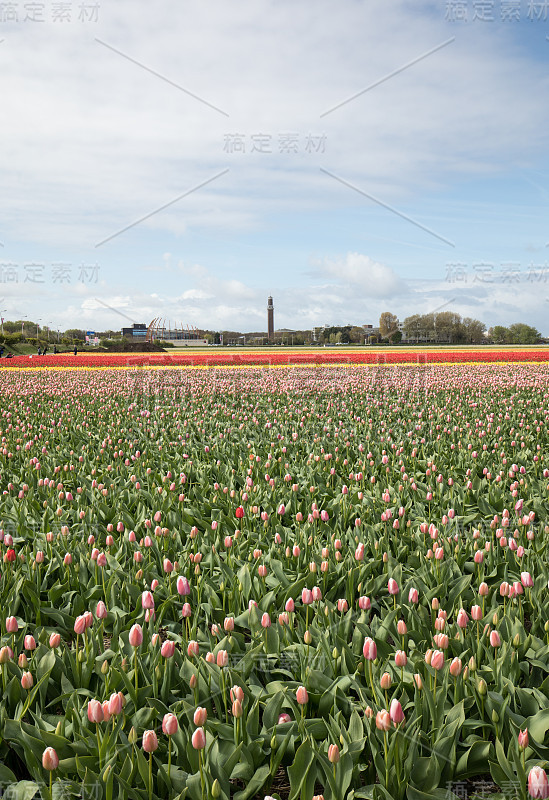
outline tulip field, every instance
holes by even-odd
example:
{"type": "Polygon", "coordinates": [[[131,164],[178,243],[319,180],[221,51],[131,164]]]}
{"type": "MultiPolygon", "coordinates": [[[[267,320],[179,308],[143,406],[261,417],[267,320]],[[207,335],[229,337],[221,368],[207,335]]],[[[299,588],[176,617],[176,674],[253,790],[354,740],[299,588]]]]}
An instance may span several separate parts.
{"type": "Polygon", "coordinates": [[[437,363],[364,365],[315,360],[308,366],[282,360],[272,370],[255,364],[162,369],[162,357],[151,356],[155,369],[125,356],[83,357],[87,370],[69,357],[19,358],[0,365],[0,790],[11,800],[82,798],[89,800],[264,800],[436,800],[549,798],[549,365],[516,350],[498,363],[437,363]]]}

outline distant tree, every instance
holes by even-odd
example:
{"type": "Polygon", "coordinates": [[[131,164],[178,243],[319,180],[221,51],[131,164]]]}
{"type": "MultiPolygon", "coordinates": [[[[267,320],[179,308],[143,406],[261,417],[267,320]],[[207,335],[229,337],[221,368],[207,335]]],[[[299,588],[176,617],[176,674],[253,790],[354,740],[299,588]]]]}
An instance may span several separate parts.
{"type": "Polygon", "coordinates": [[[477,320],[468,317],[463,319],[463,327],[464,341],[471,344],[477,344],[485,342],[486,338],[485,334],[486,328],[485,324],[478,320],[477,320]]]}
{"type": "Polygon", "coordinates": [[[349,331],[349,336],[350,342],[359,344],[363,344],[366,335],[364,329],[358,326],[352,326],[349,331]]]}
{"type": "Polygon", "coordinates": [[[86,332],[81,329],[68,329],[63,334],[64,338],[71,340],[78,340],[85,341],[86,332]]]}
{"type": "Polygon", "coordinates": [[[419,337],[419,333],[421,326],[421,315],[416,314],[406,318],[403,323],[403,331],[407,339],[412,340],[417,340],[419,337]]]}
{"type": "Polygon", "coordinates": [[[522,323],[515,323],[509,327],[509,332],[512,345],[513,344],[534,344],[540,340],[541,334],[535,328],[522,323]]]}
{"type": "Polygon", "coordinates": [[[433,326],[434,327],[436,342],[455,343],[462,337],[462,324],[460,315],[450,311],[446,311],[434,315],[433,326]]]}
{"type": "Polygon", "coordinates": [[[398,317],[390,312],[383,312],[380,316],[379,322],[380,334],[382,338],[390,338],[398,329],[398,317]]]}
{"type": "Polygon", "coordinates": [[[5,320],[3,324],[4,332],[10,334],[21,333],[21,322],[17,322],[9,321],[5,320]]]}
{"type": "Polygon", "coordinates": [[[510,334],[509,329],[501,325],[497,325],[490,329],[490,336],[494,343],[499,344],[503,344],[508,343],[510,338],[510,334]]]}

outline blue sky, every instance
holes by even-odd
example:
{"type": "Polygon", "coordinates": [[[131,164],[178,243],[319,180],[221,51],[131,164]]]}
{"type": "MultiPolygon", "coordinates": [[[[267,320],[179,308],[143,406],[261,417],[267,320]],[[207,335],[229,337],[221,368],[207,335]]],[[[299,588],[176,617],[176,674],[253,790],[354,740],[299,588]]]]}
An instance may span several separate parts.
{"type": "Polygon", "coordinates": [[[166,2],[153,6],[140,0],[66,4],[64,21],[55,20],[57,4],[44,0],[40,21],[25,20],[25,2],[12,4],[18,20],[0,20],[0,83],[3,122],[0,128],[0,308],[5,318],[38,318],[54,327],[116,328],[130,320],[146,323],[156,316],[211,329],[264,330],[267,294],[274,295],[276,327],[303,328],[321,324],[376,323],[381,312],[389,309],[401,318],[443,306],[491,325],[527,321],[549,336],[546,322],[549,293],[549,159],[548,155],[549,3],[520,0],[415,2],[264,0],[166,2]]]}

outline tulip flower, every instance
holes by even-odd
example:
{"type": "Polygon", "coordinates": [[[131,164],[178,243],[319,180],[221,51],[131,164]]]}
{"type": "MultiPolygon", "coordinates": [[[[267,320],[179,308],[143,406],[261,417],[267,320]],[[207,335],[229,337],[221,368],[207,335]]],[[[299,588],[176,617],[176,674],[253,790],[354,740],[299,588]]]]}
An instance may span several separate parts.
{"type": "Polygon", "coordinates": [[[175,641],[167,640],[162,643],[161,650],[161,656],[167,659],[173,657],[175,650],[175,641]]]}
{"type": "Polygon", "coordinates": [[[17,619],[13,616],[7,617],[5,623],[7,632],[13,634],[18,632],[18,624],[17,619]]]}
{"type": "Polygon", "coordinates": [[[363,655],[366,660],[371,661],[375,660],[377,656],[377,647],[375,641],[369,637],[367,637],[364,642],[363,649],[363,655]]]}
{"type": "Polygon", "coordinates": [[[34,683],[33,677],[31,672],[25,671],[22,675],[21,680],[21,684],[23,689],[30,691],[34,683]]]}
{"type": "Polygon", "coordinates": [[[198,727],[194,732],[191,739],[192,747],[197,750],[201,750],[205,747],[206,743],[206,739],[204,730],[202,727],[198,727]]]}
{"type": "Polygon", "coordinates": [[[391,725],[391,718],[389,712],[386,710],[382,710],[377,712],[375,721],[377,729],[386,732],[390,729],[391,725]]]}
{"type": "Polygon", "coordinates": [[[304,686],[300,686],[296,691],[296,700],[299,705],[304,706],[308,701],[308,694],[306,689],[304,686]]]}
{"type": "Polygon", "coordinates": [[[528,792],[531,798],[549,798],[549,782],[545,770],[538,766],[534,766],[530,771],[528,777],[528,792]]]}
{"type": "Polygon", "coordinates": [[[52,797],[52,772],[57,769],[59,764],[59,758],[56,751],[53,747],[49,746],[43,751],[42,758],[42,765],[45,770],[49,772],[49,796],[52,797]]]}
{"type": "Polygon", "coordinates": [[[417,588],[412,587],[409,591],[408,600],[410,603],[417,604],[419,600],[419,593],[417,589],[417,588]]]}
{"type": "Polygon", "coordinates": [[[338,763],[340,759],[340,754],[339,747],[335,744],[331,744],[328,749],[328,760],[334,765],[338,763]]]}
{"type": "Polygon", "coordinates": [[[132,647],[136,648],[140,647],[143,642],[143,632],[141,626],[137,623],[131,627],[129,634],[129,642],[132,647]]]}
{"type": "Polygon", "coordinates": [[[405,716],[402,709],[401,703],[395,699],[392,699],[390,707],[390,718],[395,726],[405,721],[405,716]]]}
{"type": "Polygon", "coordinates": [[[407,656],[404,650],[398,650],[395,654],[395,665],[400,668],[403,668],[407,663],[407,656]]]}

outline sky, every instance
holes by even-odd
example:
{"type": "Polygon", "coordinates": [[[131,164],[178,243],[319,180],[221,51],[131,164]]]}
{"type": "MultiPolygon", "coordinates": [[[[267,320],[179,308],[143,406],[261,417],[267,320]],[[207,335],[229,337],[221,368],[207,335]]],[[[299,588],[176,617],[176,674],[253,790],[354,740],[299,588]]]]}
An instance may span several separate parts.
{"type": "Polygon", "coordinates": [[[400,318],[442,309],[483,320],[488,326],[527,322],[549,336],[549,104],[549,0],[314,0],[194,0],[67,2],[0,2],[0,315],[7,319],[33,319],[53,329],[75,327],[101,331],[158,318],[211,330],[266,330],[267,295],[274,296],[276,328],[304,329],[319,325],[377,324],[381,312],[390,311],[400,318]]]}

